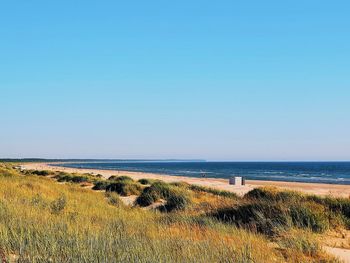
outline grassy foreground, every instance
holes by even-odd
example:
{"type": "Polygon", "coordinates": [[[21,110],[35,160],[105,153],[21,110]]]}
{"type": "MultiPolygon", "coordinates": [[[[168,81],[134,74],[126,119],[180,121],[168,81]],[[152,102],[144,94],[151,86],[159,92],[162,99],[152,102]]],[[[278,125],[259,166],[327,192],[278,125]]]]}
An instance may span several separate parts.
{"type": "Polygon", "coordinates": [[[253,191],[242,199],[230,193],[180,183],[168,184],[161,182],[144,180],[136,182],[126,177],[116,177],[104,180],[97,176],[48,172],[29,171],[23,172],[13,169],[11,164],[0,163],[0,258],[5,262],[17,261],[22,262],[337,262],[323,252],[318,242],[318,236],[330,230],[348,228],[350,201],[346,199],[327,199],[306,196],[291,192],[277,192],[272,189],[261,189],[253,191]],[[121,196],[137,195],[135,205],[127,206],[121,200],[121,196]],[[147,209],[158,202],[158,209],[147,209]]]}

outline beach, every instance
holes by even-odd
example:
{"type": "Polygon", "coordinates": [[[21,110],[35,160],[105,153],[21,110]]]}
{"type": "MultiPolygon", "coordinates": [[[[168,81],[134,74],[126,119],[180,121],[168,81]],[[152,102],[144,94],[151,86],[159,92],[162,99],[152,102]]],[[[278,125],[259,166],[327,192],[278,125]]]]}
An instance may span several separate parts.
{"type": "Polygon", "coordinates": [[[194,184],[237,193],[239,195],[243,195],[251,190],[255,188],[267,186],[283,189],[302,192],[308,194],[312,194],[324,196],[343,197],[347,198],[350,197],[350,185],[329,184],[317,183],[308,183],[292,182],[274,181],[246,180],[246,185],[240,186],[230,185],[227,179],[211,178],[199,178],[180,176],[172,176],[163,174],[159,174],[138,172],[134,172],[118,170],[85,169],[75,168],[70,168],[59,166],[53,166],[58,163],[27,163],[20,165],[25,169],[41,170],[62,171],[73,173],[86,173],[101,174],[106,180],[109,176],[116,175],[120,176],[122,175],[126,175],[136,180],[144,178],[157,179],[167,182],[177,182],[182,181],[190,184],[194,184]]]}

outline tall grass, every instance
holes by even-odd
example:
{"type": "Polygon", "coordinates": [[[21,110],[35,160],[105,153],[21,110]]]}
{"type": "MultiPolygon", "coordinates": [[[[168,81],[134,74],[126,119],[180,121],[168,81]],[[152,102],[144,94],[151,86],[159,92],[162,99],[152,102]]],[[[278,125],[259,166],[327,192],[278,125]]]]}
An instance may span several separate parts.
{"type": "Polygon", "coordinates": [[[24,177],[16,176],[8,177],[0,176],[0,248],[8,260],[13,259],[23,262],[280,262],[282,256],[269,246],[265,238],[236,229],[231,226],[223,226],[223,231],[200,226],[193,223],[185,222],[170,225],[161,223],[159,219],[165,215],[143,210],[137,208],[133,209],[112,205],[110,200],[102,193],[89,190],[70,184],[59,185],[49,178],[29,176],[24,177]]]}

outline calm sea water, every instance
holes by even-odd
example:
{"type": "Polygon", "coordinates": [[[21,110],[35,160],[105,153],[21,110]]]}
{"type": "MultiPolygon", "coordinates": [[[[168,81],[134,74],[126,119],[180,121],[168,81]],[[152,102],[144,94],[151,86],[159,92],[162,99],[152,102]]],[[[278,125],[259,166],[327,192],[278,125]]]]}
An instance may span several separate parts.
{"type": "Polygon", "coordinates": [[[176,175],[192,177],[202,177],[202,176],[214,178],[228,178],[235,175],[244,176],[248,179],[261,180],[283,181],[304,182],[313,182],[339,184],[350,184],[350,162],[177,162],[155,161],[106,161],[102,162],[91,162],[69,163],[61,165],[67,167],[80,168],[121,170],[130,171],[155,173],[159,174],[176,175]]]}

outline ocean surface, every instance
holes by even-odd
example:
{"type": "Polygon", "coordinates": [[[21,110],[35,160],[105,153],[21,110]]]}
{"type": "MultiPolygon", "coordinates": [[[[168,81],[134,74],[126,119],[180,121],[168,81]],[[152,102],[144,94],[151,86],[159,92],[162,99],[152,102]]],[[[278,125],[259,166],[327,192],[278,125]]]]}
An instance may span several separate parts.
{"type": "Polygon", "coordinates": [[[76,168],[101,169],[112,170],[120,170],[152,173],[192,177],[223,178],[228,178],[232,176],[243,176],[247,179],[279,181],[304,182],[342,184],[346,184],[350,185],[350,162],[226,162],[184,161],[122,161],[102,161],[70,163],[60,164],[62,166],[76,168]]]}

